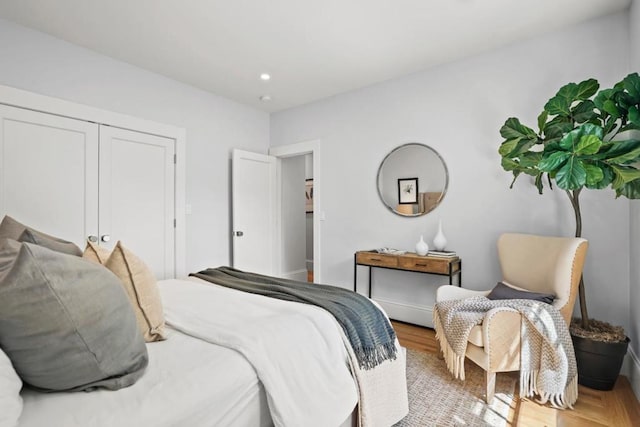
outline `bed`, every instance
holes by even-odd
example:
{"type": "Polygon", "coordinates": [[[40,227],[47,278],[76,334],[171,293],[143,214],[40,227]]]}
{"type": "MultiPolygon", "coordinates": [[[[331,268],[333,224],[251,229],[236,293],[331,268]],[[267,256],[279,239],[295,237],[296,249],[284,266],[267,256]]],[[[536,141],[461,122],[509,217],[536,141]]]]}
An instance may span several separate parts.
{"type": "MultiPolygon", "coordinates": [[[[167,326],[167,340],[145,344],[149,354],[149,364],[143,376],[133,385],[116,391],[98,390],[89,393],[77,392],[44,393],[25,387],[21,391],[23,408],[17,427],[61,426],[252,426],[354,426],[358,424],[358,403],[364,388],[381,388],[381,383],[367,384],[367,380],[356,381],[341,327],[330,314],[315,306],[274,299],[213,285],[196,278],[183,280],[172,279],[157,282],[167,326]]],[[[405,354],[400,350],[394,365],[394,384],[389,390],[404,389],[405,395],[392,398],[383,394],[371,401],[374,406],[392,406],[390,411],[383,409],[396,421],[406,414],[405,354]]],[[[390,421],[377,420],[375,415],[364,419],[363,425],[391,425],[390,421]]]]}

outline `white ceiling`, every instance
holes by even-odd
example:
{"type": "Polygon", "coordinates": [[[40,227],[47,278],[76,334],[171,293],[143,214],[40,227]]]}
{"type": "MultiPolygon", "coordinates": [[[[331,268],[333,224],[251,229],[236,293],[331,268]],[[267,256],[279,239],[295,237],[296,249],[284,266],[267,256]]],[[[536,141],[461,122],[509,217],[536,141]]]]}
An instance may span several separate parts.
{"type": "Polygon", "coordinates": [[[0,17],[35,29],[106,55],[266,111],[277,111],[422,70],[432,66],[484,51],[538,34],[548,33],[588,19],[628,9],[630,0],[264,0],[0,0],[0,17]],[[265,71],[273,76],[269,82],[261,81],[258,76],[265,71]],[[260,95],[271,95],[271,102],[259,101],[260,95]]]}

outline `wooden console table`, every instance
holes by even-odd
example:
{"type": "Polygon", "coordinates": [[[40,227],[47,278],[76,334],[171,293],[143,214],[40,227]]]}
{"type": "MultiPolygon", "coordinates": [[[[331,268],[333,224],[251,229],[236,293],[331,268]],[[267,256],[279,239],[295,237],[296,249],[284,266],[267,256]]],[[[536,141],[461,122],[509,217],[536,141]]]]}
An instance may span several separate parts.
{"type": "Polygon", "coordinates": [[[369,284],[368,295],[371,299],[372,281],[372,268],[383,268],[446,276],[449,278],[449,285],[453,285],[453,277],[458,276],[458,286],[461,287],[461,274],[462,262],[459,257],[448,258],[428,256],[420,256],[414,253],[406,253],[401,255],[380,253],[373,251],[357,251],[354,256],[354,293],[357,288],[357,266],[369,266],[369,284]]]}

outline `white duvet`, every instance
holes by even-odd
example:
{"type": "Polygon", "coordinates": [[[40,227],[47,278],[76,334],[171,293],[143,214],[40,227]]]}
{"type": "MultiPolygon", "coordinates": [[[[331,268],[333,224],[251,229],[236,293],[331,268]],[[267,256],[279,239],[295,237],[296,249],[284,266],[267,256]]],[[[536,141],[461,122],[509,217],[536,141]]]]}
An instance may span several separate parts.
{"type": "Polygon", "coordinates": [[[348,355],[342,340],[342,332],[333,317],[323,310],[314,306],[288,302],[233,290],[192,280],[166,280],[159,283],[167,323],[179,331],[206,341],[233,349],[240,353],[251,363],[264,386],[273,422],[277,426],[313,426],[324,427],[340,425],[349,417],[358,401],[358,392],[349,368],[348,355]]]}

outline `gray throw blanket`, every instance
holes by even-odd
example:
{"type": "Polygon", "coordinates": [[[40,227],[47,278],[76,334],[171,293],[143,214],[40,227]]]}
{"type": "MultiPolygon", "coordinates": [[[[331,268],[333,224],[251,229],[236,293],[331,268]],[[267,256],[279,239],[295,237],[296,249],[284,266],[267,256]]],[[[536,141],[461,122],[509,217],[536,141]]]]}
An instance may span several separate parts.
{"type": "Polygon", "coordinates": [[[382,312],[367,298],[349,290],[333,286],[314,284],[250,273],[227,267],[220,267],[207,269],[191,275],[221,286],[283,300],[315,305],[324,309],[332,314],[341,326],[352,347],[361,369],[372,369],[384,361],[396,359],[395,332],[382,312]]]}
{"type": "Polygon", "coordinates": [[[512,300],[490,300],[482,296],[463,299],[438,302],[435,307],[433,317],[437,338],[440,342],[447,366],[454,377],[464,380],[464,362],[469,334],[474,326],[482,324],[486,313],[491,309],[505,307],[516,310],[522,315],[520,355],[520,397],[528,397],[538,394],[542,403],[550,402],[553,406],[563,408],[572,408],[578,397],[577,371],[574,350],[566,322],[558,310],[551,305],[531,300],[518,299],[512,300]]]}

